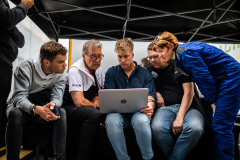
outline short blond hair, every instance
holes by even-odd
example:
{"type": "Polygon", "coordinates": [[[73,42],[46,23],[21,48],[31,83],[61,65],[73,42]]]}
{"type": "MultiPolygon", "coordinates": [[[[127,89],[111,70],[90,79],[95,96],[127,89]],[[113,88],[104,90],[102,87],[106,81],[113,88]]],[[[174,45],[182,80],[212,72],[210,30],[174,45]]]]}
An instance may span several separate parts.
{"type": "Polygon", "coordinates": [[[121,54],[126,51],[133,52],[133,48],[134,48],[133,42],[131,38],[123,38],[125,39],[121,39],[116,42],[115,49],[114,51],[118,54],[121,54]]]}

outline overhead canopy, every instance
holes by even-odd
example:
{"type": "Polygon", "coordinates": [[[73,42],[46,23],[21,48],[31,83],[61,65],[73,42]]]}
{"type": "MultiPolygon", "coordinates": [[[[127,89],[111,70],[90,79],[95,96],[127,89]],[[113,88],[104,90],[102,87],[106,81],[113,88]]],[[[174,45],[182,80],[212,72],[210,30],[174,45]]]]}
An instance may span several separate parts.
{"type": "MultiPolygon", "coordinates": [[[[28,15],[46,34],[49,38],[57,40],[60,38],[83,39],[116,40],[126,37],[130,37],[134,40],[145,41],[151,41],[160,31],[169,31],[175,34],[180,42],[196,41],[224,43],[240,43],[240,0],[35,0],[35,5],[30,10],[28,15]]],[[[20,3],[20,0],[10,0],[16,4],[20,3]]]]}

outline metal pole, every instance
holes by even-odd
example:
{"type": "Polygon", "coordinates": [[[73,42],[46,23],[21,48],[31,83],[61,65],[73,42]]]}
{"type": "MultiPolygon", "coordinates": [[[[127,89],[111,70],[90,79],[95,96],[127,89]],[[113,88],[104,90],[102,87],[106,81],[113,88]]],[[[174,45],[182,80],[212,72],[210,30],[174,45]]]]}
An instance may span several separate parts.
{"type": "MultiPolygon", "coordinates": [[[[85,35],[92,34],[90,32],[88,33],[80,33],[72,34],[64,35],[60,35],[60,37],[67,37],[74,36],[85,35]]],[[[96,34],[103,33],[107,33],[111,32],[122,31],[118,29],[119,30],[110,30],[106,31],[92,32],[96,34]]]]}
{"type": "Polygon", "coordinates": [[[99,11],[98,11],[84,7],[81,7],[74,5],[69,4],[64,2],[56,1],[57,2],[68,6],[75,7],[80,9],[89,11],[94,12],[100,14],[101,14],[112,17],[120,19],[125,20],[125,18],[111,14],[99,11]]]}
{"type": "Polygon", "coordinates": [[[112,37],[99,34],[93,32],[89,32],[87,31],[74,28],[62,25],[58,25],[61,27],[66,28],[77,31],[86,33],[95,35],[106,38],[114,40],[119,40],[117,39],[112,37]]]}
{"type": "Polygon", "coordinates": [[[69,39],[69,48],[68,61],[68,67],[69,69],[71,65],[72,53],[72,39],[69,39]]]}
{"type": "Polygon", "coordinates": [[[123,28],[123,33],[124,31],[123,36],[124,39],[125,37],[126,30],[127,26],[127,22],[129,21],[131,6],[131,0],[129,0],[127,3],[127,13],[125,22],[123,28]]]}
{"type": "Polygon", "coordinates": [[[237,0],[234,0],[225,11],[217,21],[216,23],[218,23],[226,13],[231,7],[235,2],[237,0]]]}
{"type": "MultiPolygon", "coordinates": [[[[193,17],[181,15],[176,13],[164,11],[162,10],[155,9],[148,7],[138,5],[134,4],[132,4],[132,6],[141,8],[150,10],[163,13],[171,14],[171,15],[180,17],[194,20],[199,21],[205,21],[209,23],[214,23],[211,21],[207,21],[203,19],[193,17]]],[[[136,18],[135,20],[137,20],[136,18]]]]}
{"type": "MultiPolygon", "coordinates": [[[[189,38],[188,42],[190,42],[192,39],[196,34],[199,30],[198,28],[193,35],[189,38]]],[[[215,9],[213,9],[206,18],[205,20],[206,20],[211,16],[215,9]]],[[[205,23],[206,22],[201,22],[203,23],[199,26],[202,27],[205,23]]]]}
{"type": "MultiPolygon", "coordinates": [[[[58,34],[52,20],[48,13],[47,12],[48,18],[49,18],[55,33],[57,37],[56,36],[56,40],[58,40],[58,34]]],[[[41,0],[42,3],[45,10],[46,12],[47,10],[45,4],[44,5],[43,0],[41,0]]]]}

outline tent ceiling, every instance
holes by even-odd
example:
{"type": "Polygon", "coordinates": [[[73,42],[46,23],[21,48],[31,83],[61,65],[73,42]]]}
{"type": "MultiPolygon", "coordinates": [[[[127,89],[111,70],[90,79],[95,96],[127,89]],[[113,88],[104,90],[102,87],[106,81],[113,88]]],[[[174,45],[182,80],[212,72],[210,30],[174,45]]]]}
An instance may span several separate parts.
{"type": "MultiPolygon", "coordinates": [[[[160,31],[169,31],[175,34],[179,40],[183,42],[194,41],[198,41],[224,43],[240,43],[240,0],[164,0],[113,0],[35,0],[35,5],[30,10],[28,15],[46,34],[49,38],[57,40],[59,38],[85,39],[89,39],[93,38],[101,40],[117,40],[126,37],[130,37],[134,40],[145,41],[151,41],[160,31]]],[[[16,4],[20,3],[20,0],[10,0],[16,4]]]]}

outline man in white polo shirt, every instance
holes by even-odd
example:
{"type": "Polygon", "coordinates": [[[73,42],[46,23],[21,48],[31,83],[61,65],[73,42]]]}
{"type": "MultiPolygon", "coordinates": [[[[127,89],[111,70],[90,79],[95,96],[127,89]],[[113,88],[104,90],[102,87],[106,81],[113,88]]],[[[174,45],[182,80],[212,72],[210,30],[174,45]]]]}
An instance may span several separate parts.
{"type": "Polygon", "coordinates": [[[80,59],[71,66],[68,72],[68,84],[67,82],[63,102],[63,106],[65,107],[67,115],[67,123],[68,127],[66,153],[67,159],[87,160],[89,158],[93,145],[97,130],[100,124],[100,113],[98,109],[99,105],[98,92],[103,86],[103,82],[102,69],[100,68],[100,64],[103,57],[101,50],[102,49],[102,45],[99,41],[95,40],[89,40],[84,44],[82,54],[82,58],[80,59]]]}

